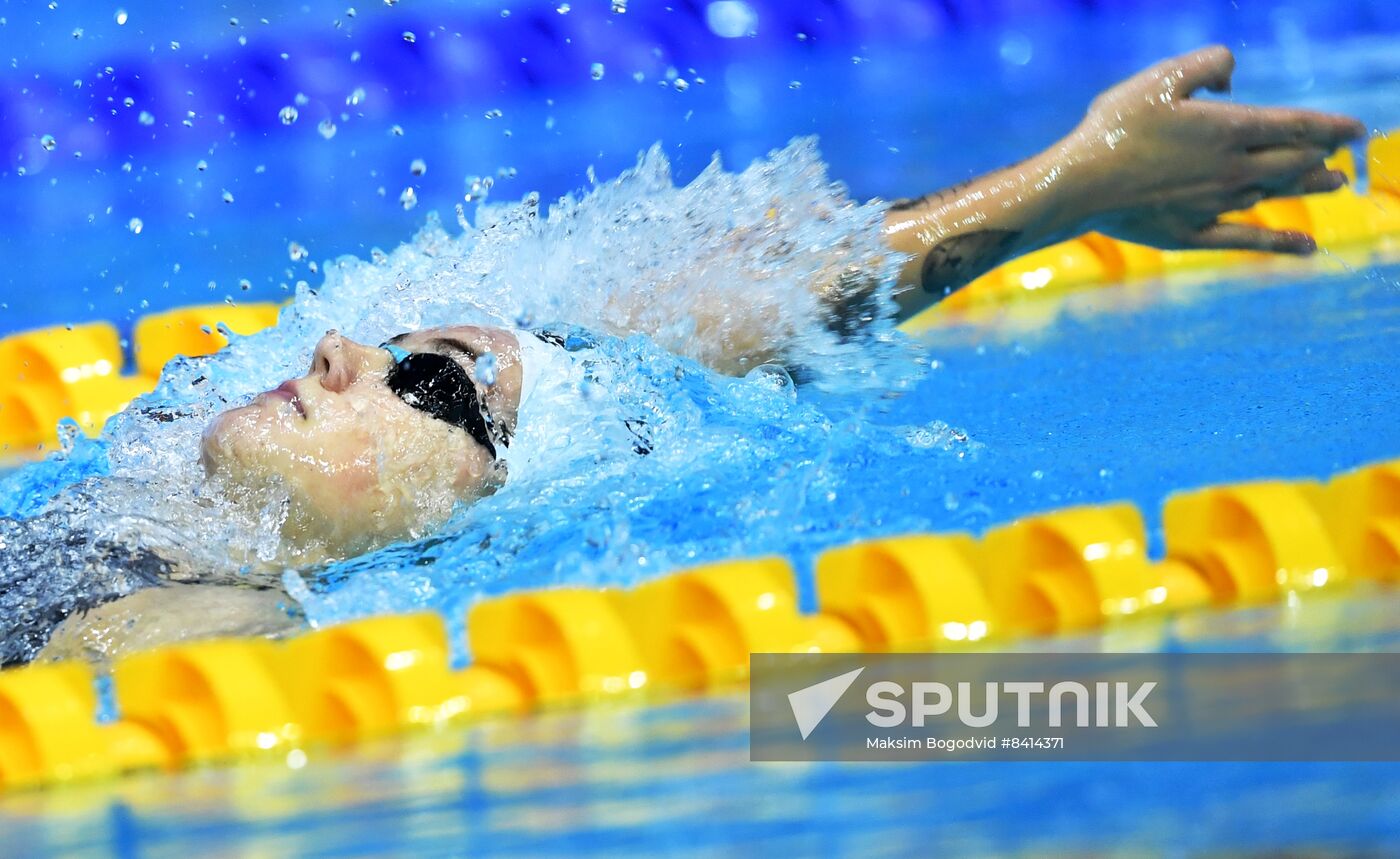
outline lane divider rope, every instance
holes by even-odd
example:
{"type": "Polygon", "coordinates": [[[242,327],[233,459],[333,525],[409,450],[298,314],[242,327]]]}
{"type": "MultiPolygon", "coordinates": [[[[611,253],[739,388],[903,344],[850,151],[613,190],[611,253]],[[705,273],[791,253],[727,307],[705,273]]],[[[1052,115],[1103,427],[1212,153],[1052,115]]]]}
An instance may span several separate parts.
{"type": "Polygon", "coordinates": [[[97,722],[94,668],[79,662],[36,664],[0,672],[0,791],[156,769],[289,756],[400,731],[632,697],[642,700],[732,688],[746,677],[750,652],[865,652],[988,649],[1034,636],[1158,625],[1200,608],[1272,604],[1361,579],[1392,586],[1400,580],[1400,459],[1359,468],[1328,481],[1266,481],[1210,487],[1172,495],[1164,502],[1165,560],[1149,560],[1143,517],[1130,503],[1114,503],[1046,512],[994,528],[978,540],[967,534],[918,534],[867,540],[826,550],[816,561],[817,612],[801,614],[792,566],[780,557],[737,559],[676,572],[628,589],[562,588],[520,592],[479,602],[468,611],[466,627],[473,664],[453,671],[444,620],[435,612],[377,616],[301,634],[286,640],[220,639],[167,646],[118,658],[111,671],[119,721],[97,722]]]}

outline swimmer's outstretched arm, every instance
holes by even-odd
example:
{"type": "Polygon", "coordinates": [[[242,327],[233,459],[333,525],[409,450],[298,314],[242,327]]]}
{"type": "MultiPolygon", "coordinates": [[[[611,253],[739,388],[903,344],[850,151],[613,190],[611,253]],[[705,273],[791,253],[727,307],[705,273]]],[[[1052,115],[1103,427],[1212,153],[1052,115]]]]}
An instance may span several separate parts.
{"type": "Polygon", "coordinates": [[[887,243],[913,257],[901,273],[900,316],[909,317],[1008,259],[1091,230],[1164,249],[1240,249],[1307,255],[1316,248],[1307,234],[1219,221],[1221,213],[1250,207],[1264,198],[1336,190],[1346,177],[1325,167],[1322,160],[1342,144],[1365,136],[1365,126],[1347,117],[1283,108],[1264,108],[1191,98],[1199,89],[1227,92],[1235,60],[1228,49],[1216,45],[1160,63],[1097,96],[1080,126],[1057,144],[1023,163],[919,199],[895,202],[886,216],[887,243]]]}

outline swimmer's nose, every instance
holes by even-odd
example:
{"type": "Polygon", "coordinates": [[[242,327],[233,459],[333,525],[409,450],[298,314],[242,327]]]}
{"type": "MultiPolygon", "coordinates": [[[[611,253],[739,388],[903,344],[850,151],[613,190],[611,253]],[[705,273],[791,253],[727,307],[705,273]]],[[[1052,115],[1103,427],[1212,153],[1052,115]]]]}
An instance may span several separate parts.
{"type": "Polygon", "coordinates": [[[348,388],[370,365],[376,350],[345,337],[332,329],[318,343],[313,354],[311,374],[320,377],[320,384],[326,390],[339,393],[348,388]]]}

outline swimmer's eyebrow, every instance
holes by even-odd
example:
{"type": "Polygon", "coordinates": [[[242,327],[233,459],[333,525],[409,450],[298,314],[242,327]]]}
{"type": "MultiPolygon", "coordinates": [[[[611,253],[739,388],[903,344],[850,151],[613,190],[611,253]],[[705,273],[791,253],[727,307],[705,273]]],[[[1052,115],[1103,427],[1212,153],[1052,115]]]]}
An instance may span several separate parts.
{"type": "Polygon", "coordinates": [[[477,355],[476,350],[471,347],[463,341],[455,338],[445,337],[433,338],[431,342],[434,347],[444,347],[464,354],[476,361],[477,355]]]}
{"type": "MultiPolygon", "coordinates": [[[[436,337],[429,341],[431,347],[437,350],[444,348],[459,352],[468,356],[475,361],[477,357],[477,351],[463,341],[456,338],[446,337],[436,337]]],[[[416,332],[404,332],[389,339],[387,343],[397,345],[412,336],[416,332]]]]}

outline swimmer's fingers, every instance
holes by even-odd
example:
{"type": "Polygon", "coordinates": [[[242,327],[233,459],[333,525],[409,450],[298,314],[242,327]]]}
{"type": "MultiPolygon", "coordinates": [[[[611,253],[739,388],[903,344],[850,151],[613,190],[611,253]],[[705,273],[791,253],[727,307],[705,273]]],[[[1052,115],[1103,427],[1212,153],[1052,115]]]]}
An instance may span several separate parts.
{"type": "Polygon", "coordinates": [[[1347,176],[1343,172],[1329,169],[1324,165],[1319,165],[1303,173],[1294,181],[1271,191],[1268,196],[1277,197],[1299,196],[1318,193],[1325,193],[1337,190],[1348,184],[1347,176]]]}
{"type": "Polygon", "coordinates": [[[1312,237],[1299,231],[1278,231],[1255,225],[1224,222],[1215,222],[1198,231],[1184,243],[1194,249],[1233,250],[1257,251],[1298,255],[1310,255],[1316,251],[1316,244],[1312,237]]]}
{"type": "Polygon", "coordinates": [[[1236,211],[1248,209],[1266,199],[1299,196],[1336,191],[1349,183],[1345,173],[1329,169],[1322,163],[1301,173],[1285,175],[1270,183],[1261,183],[1243,188],[1223,198],[1218,210],[1236,211]]]}
{"type": "Polygon", "coordinates": [[[1362,123],[1350,117],[1307,110],[1287,108],[1266,108],[1236,105],[1219,102],[1199,102],[1197,108],[1231,125],[1238,144],[1251,151],[1264,150],[1270,147],[1318,147],[1330,152],[1345,144],[1366,137],[1366,128],[1362,123]]]}
{"type": "Polygon", "coordinates": [[[1149,81],[1159,87],[1166,83],[1169,90],[1184,97],[1202,88],[1215,92],[1227,92],[1230,87],[1230,79],[1235,66],[1235,60],[1230,50],[1222,45],[1213,45],[1166,60],[1144,71],[1135,79],[1149,81]]]}
{"type": "Polygon", "coordinates": [[[1124,106],[1136,110],[1144,100],[1155,105],[1162,105],[1188,98],[1194,92],[1203,88],[1217,92],[1228,92],[1235,59],[1228,48],[1216,45],[1187,53],[1158,63],[1136,74],[1101,94],[1091,106],[1091,111],[1113,107],[1115,116],[1124,106]]]}
{"type": "Polygon", "coordinates": [[[1330,154],[1329,150],[1304,145],[1304,147],[1277,147],[1254,152],[1245,156],[1247,174],[1246,179],[1250,184],[1257,185],[1273,190],[1294,185],[1301,177],[1323,167],[1326,157],[1330,154]]]}

